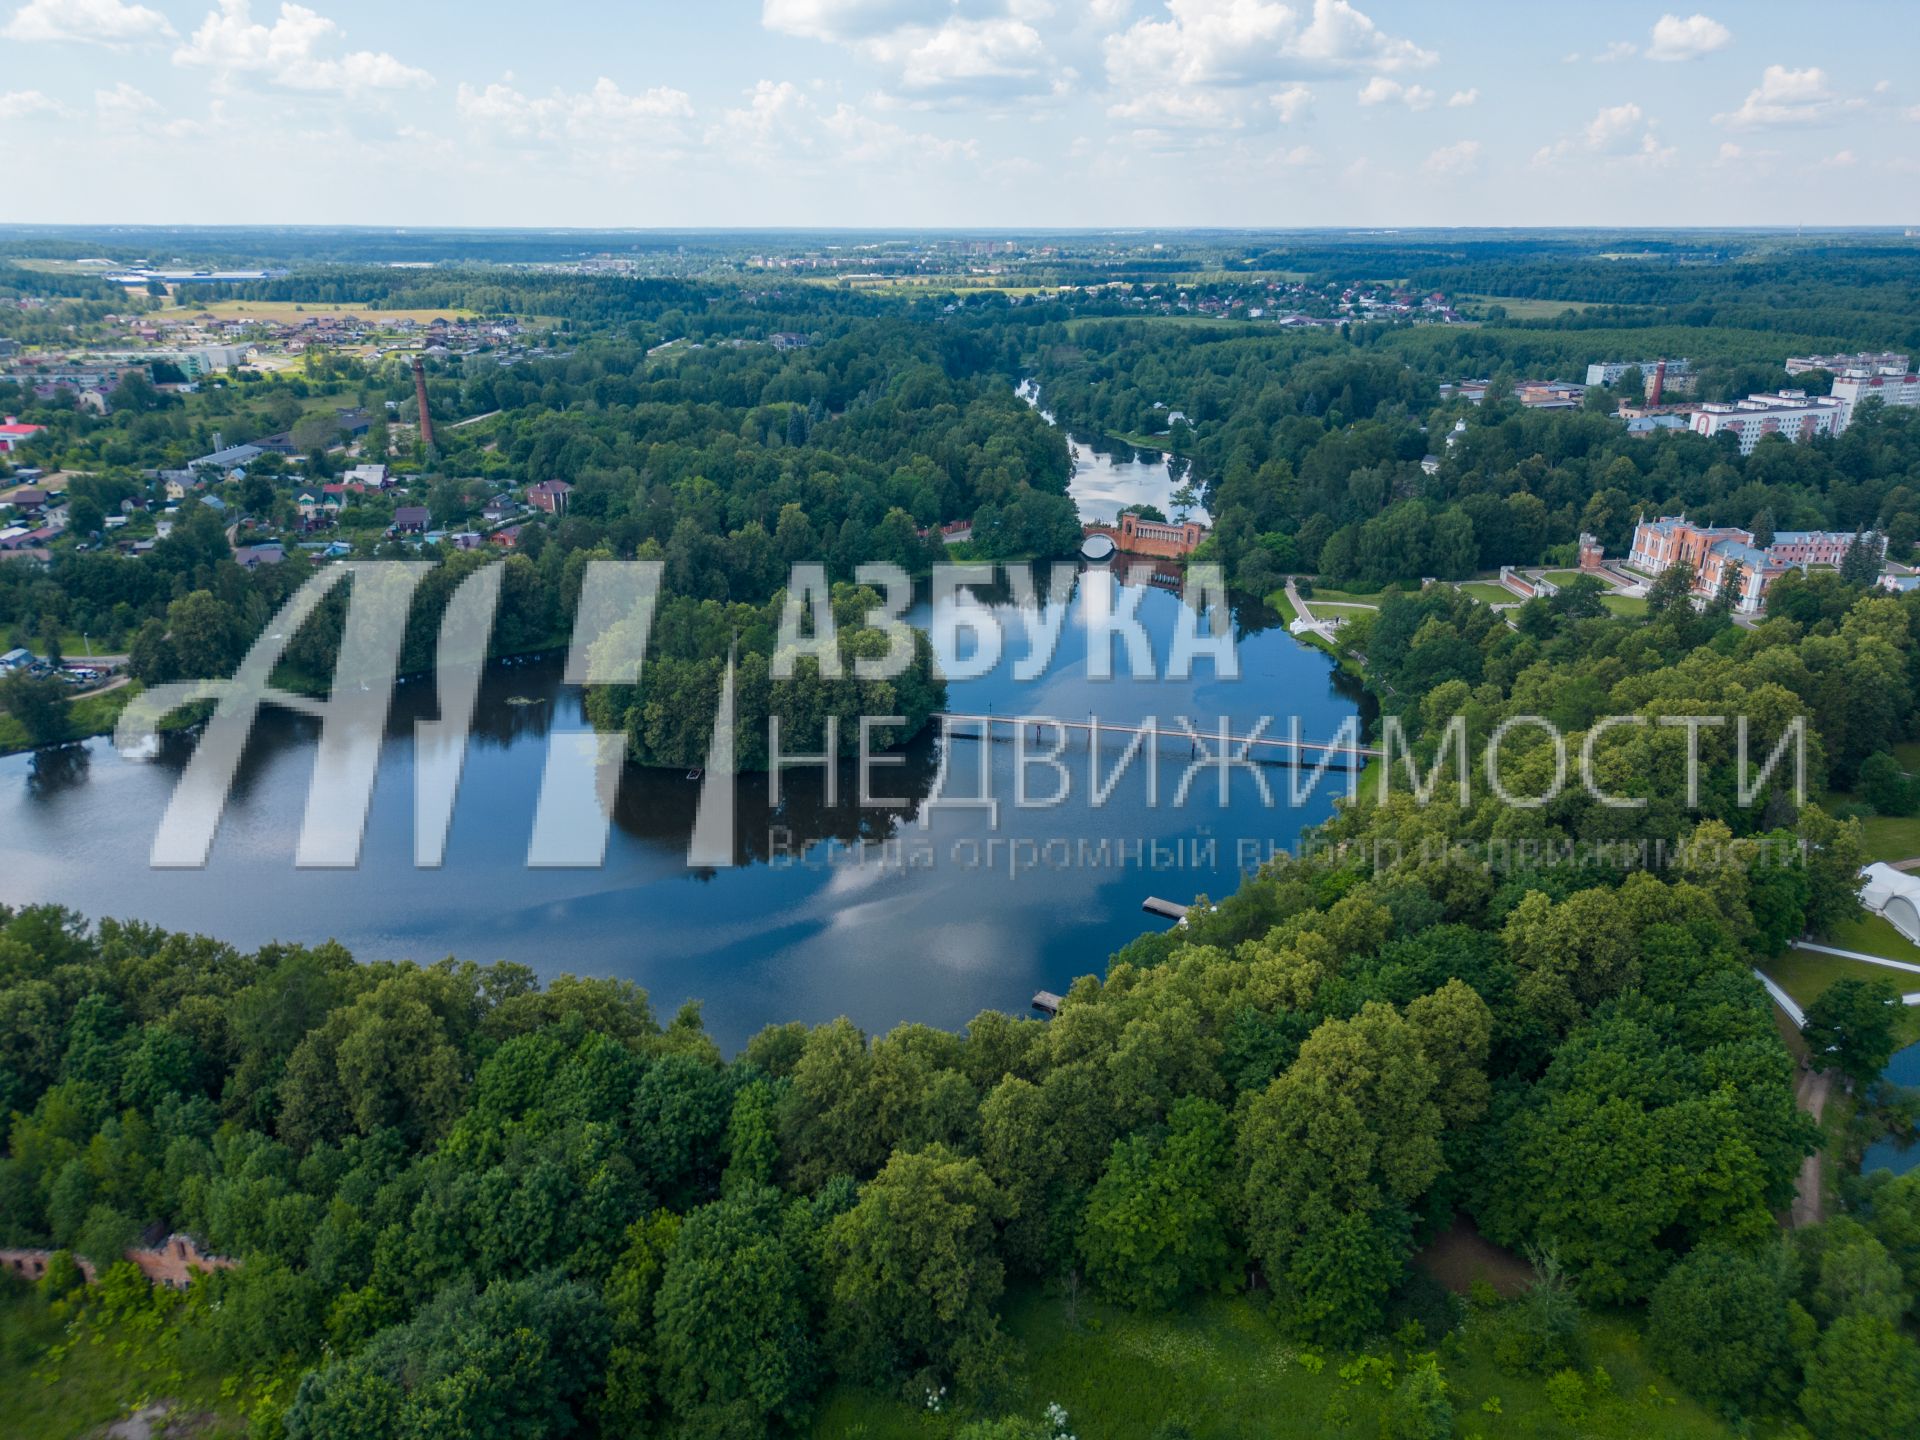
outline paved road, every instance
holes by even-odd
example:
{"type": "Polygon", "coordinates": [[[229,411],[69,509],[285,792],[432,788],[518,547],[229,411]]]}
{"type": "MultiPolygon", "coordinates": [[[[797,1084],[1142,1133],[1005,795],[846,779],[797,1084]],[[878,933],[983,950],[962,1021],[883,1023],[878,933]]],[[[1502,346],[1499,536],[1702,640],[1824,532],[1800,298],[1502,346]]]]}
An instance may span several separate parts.
{"type": "MultiPolygon", "coordinates": [[[[1834,956],[1908,974],[1920,975],[1920,964],[1895,960],[1854,950],[1828,946],[1809,941],[1794,941],[1791,948],[1809,952],[1834,956]]],[[[1914,1006],[1920,1006],[1920,991],[1903,995],[1903,1003],[1914,1006]]]]}
{"type": "Polygon", "coordinates": [[[1336,644],[1334,627],[1316,618],[1297,590],[1294,578],[1289,575],[1286,585],[1287,600],[1308,629],[1330,644],[1336,644]]]}

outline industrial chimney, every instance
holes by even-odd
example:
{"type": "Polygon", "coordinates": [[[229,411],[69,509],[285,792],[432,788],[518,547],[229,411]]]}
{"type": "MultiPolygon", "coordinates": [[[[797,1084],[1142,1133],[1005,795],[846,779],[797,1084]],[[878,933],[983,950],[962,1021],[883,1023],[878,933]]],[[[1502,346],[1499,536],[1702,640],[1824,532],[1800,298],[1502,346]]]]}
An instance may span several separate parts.
{"type": "Polygon", "coordinates": [[[414,356],[412,363],[419,417],[419,433],[423,448],[430,461],[434,455],[434,439],[428,401],[424,367],[421,357],[414,356]]]}
{"type": "MultiPolygon", "coordinates": [[[[1661,359],[1657,363],[1647,396],[1647,403],[1651,406],[1661,405],[1664,389],[1664,381],[1667,365],[1666,359],[1661,359]]],[[[422,407],[424,413],[424,401],[422,407]]]]}

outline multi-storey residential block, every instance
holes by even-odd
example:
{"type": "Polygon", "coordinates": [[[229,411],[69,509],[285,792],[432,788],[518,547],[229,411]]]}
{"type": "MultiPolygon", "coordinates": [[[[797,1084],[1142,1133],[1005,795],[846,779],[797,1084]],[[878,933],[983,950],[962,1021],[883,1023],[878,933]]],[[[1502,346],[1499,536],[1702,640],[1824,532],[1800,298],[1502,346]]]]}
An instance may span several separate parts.
{"type": "Polygon", "coordinates": [[[1909,355],[1895,352],[1860,352],[1851,354],[1810,355],[1789,357],[1785,363],[1786,374],[1793,376],[1812,370],[1825,370],[1836,375],[1852,369],[1883,373],[1889,372],[1906,373],[1909,367],[1909,355]]]}
{"type": "Polygon", "coordinates": [[[1815,435],[1837,433],[1845,424],[1843,403],[1830,397],[1812,397],[1802,391],[1784,390],[1775,394],[1755,394],[1735,403],[1709,403],[1700,406],[1692,415],[1691,426],[1696,433],[1712,436],[1728,430],[1738,435],[1740,452],[1748,455],[1766,435],[1778,434],[1793,442],[1810,439],[1815,435]]]}
{"type": "Polygon", "coordinates": [[[1843,413],[1839,429],[1843,429],[1854,420],[1858,406],[1868,401],[1877,399],[1889,406],[1912,407],[1920,404],[1920,375],[1891,371],[1852,370],[1838,376],[1833,381],[1831,396],[1842,405],[1843,413]]]}

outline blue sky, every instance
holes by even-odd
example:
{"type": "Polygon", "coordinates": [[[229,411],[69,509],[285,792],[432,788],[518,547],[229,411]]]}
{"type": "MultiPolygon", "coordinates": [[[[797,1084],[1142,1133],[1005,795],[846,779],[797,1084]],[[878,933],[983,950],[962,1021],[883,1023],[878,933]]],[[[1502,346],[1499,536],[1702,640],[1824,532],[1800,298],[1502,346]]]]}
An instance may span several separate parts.
{"type": "Polygon", "coordinates": [[[1659,225],[1920,224],[1920,31],[1899,0],[1709,0],[1710,9],[1614,3],[1558,7],[1487,0],[819,0],[560,0],[543,8],[485,0],[0,0],[0,143],[8,160],[0,220],[49,222],[471,224],[604,226],[1659,225]]]}

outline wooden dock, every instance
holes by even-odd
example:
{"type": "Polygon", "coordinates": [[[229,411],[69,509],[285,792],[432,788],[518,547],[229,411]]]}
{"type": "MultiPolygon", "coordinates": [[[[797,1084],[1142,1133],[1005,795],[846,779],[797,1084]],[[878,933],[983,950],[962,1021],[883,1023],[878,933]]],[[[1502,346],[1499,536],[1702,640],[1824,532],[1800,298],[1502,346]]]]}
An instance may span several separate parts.
{"type": "Polygon", "coordinates": [[[1172,920],[1183,920],[1191,907],[1187,905],[1153,896],[1149,896],[1142,902],[1142,911],[1172,920]]]}
{"type": "MultiPolygon", "coordinates": [[[[1037,730],[1052,727],[1106,739],[1150,735],[1161,741],[1220,743],[1221,735],[1197,730],[1192,737],[1183,730],[1144,726],[1134,727],[1033,715],[996,715],[959,712],[937,712],[933,718],[943,722],[943,732],[956,738],[1012,741],[1015,726],[1031,726],[1037,730]],[[956,724],[980,726],[980,734],[952,727],[956,724]]],[[[1329,769],[1356,770],[1383,753],[1372,747],[1227,734],[1225,742],[1239,748],[1247,758],[1280,765],[1326,764],[1329,769]]]]}
{"type": "Polygon", "coordinates": [[[1051,1016],[1057,1014],[1064,998],[1052,991],[1040,990],[1035,993],[1031,1003],[1032,1008],[1051,1016]]]}

